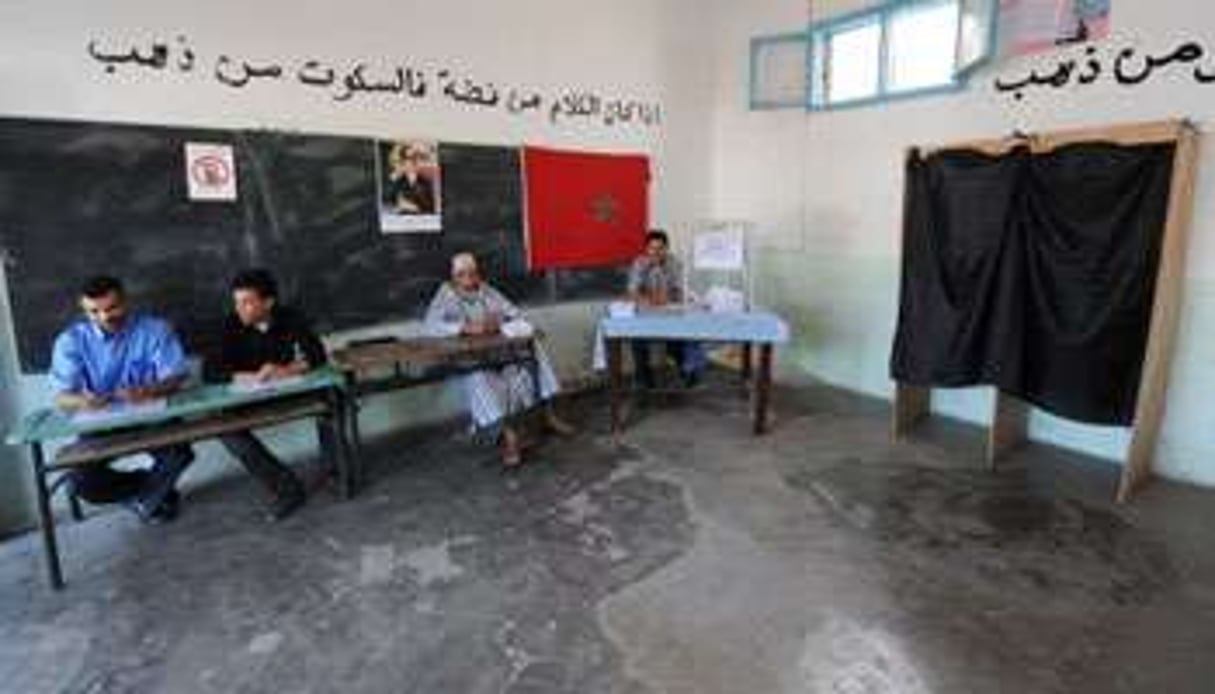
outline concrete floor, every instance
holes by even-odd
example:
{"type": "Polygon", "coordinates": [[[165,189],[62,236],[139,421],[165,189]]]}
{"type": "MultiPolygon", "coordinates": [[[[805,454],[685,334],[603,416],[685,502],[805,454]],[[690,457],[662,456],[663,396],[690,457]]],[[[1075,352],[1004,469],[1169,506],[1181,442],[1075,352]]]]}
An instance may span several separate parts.
{"type": "Polygon", "coordinates": [[[1215,692],[1215,552],[1211,552],[1215,494],[1160,483],[1129,509],[1109,505],[1116,472],[1107,466],[1042,448],[1026,449],[998,475],[979,469],[981,443],[971,429],[945,426],[927,430],[914,443],[889,444],[884,407],[819,387],[778,391],[776,430],[763,440],[749,437],[745,402],[732,394],[703,392],[639,411],[619,450],[607,438],[604,397],[587,397],[569,406],[583,433],[573,440],[548,442],[521,472],[502,474],[487,450],[447,433],[408,434],[372,447],[369,486],[350,503],[319,490],[298,515],[276,526],[258,521],[255,490],[246,478],[233,478],[189,493],[182,519],[167,527],[141,527],[124,511],[104,511],[62,533],[69,589],[56,595],[45,588],[35,536],[0,544],[0,692],[346,692],[664,692],[890,694],[1215,692]]]}

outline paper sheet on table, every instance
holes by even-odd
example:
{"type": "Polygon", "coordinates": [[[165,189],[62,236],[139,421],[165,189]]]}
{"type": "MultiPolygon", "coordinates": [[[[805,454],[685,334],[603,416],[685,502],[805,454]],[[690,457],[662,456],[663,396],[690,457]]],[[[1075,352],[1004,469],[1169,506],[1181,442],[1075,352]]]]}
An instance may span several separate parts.
{"type": "Polygon", "coordinates": [[[518,319],[505,322],[500,329],[503,335],[508,338],[517,339],[532,337],[535,333],[535,329],[527,320],[518,319]]]}
{"type": "Polygon", "coordinates": [[[117,403],[98,410],[83,410],[75,413],[70,417],[75,424],[92,424],[108,422],[148,414],[160,412],[167,408],[167,400],[162,398],[136,403],[117,403]]]}
{"type": "Polygon", "coordinates": [[[289,377],[265,381],[247,380],[242,379],[234,381],[229,385],[229,391],[238,394],[246,394],[276,391],[301,384],[304,380],[304,376],[291,376],[289,377]]]}

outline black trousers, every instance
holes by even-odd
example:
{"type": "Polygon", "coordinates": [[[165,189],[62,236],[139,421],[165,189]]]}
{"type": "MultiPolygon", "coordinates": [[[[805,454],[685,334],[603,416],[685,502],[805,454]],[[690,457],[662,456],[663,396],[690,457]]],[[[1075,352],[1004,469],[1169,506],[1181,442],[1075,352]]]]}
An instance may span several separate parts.
{"type": "Polygon", "coordinates": [[[225,449],[239,461],[251,476],[255,479],[274,497],[282,495],[302,492],[303,488],[297,476],[285,465],[251,432],[244,431],[222,436],[220,440],[225,449]]]}
{"type": "Polygon", "coordinates": [[[129,471],[115,470],[110,462],[98,463],[68,472],[72,493],[88,502],[97,504],[121,502],[138,499],[149,509],[156,509],[174,489],[179,478],[194,459],[192,448],[186,443],[148,451],[155,462],[150,469],[129,471]]]}

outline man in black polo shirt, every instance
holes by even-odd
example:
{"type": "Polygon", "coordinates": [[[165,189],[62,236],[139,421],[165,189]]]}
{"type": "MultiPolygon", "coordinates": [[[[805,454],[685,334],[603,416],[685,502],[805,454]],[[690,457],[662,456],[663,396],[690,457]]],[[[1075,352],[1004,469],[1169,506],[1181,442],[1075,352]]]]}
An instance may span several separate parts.
{"type": "MultiPolygon", "coordinates": [[[[301,375],[326,363],[326,354],[322,344],[303,315],[288,307],[279,305],[277,283],[267,270],[255,269],[240,272],[230,285],[235,312],[226,319],[223,336],[221,364],[223,375],[235,382],[264,382],[301,375]]],[[[305,501],[304,487],[292,471],[282,463],[249,431],[223,436],[221,440],[228,451],[240,460],[249,473],[270,491],[272,498],[269,514],[274,521],[287,516],[305,501]]]]}

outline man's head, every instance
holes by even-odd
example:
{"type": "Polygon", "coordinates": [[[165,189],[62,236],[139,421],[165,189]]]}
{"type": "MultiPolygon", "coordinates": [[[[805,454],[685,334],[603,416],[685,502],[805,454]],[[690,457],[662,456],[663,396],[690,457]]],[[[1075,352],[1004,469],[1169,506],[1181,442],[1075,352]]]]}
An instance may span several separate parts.
{"type": "Polygon", "coordinates": [[[391,165],[395,173],[416,177],[425,158],[425,153],[421,151],[415,146],[404,143],[397,143],[392,148],[389,156],[391,165]]]}
{"type": "Polygon", "coordinates": [[[110,276],[99,276],[88,279],[82,286],[80,292],[80,307],[90,321],[105,332],[113,334],[121,330],[127,315],[127,307],[125,290],[120,280],[110,276]]]}
{"type": "Polygon", "coordinates": [[[669,238],[665,231],[656,229],[648,232],[646,236],[645,255],[651,259],[657,261],[661,261],[665,259],[669,250],[669,238]]]}
{"type": "Polygon", "coordinates": [[[474,255],[470,253],[459,253],[451,258],[451,277],[454,284],[460,289],[466,291],[475,291],[480,285],[481,279],[478,264],[474,255]]]}
{"type": "Polygon", "coordinates": [[[240,272],[232,281],[231,288],[234,307],[238,317],[243,325],[251,326],[268,322],[278,298],[278,289],[276,280],[269,271],[262,269],[252,269],[240,272]]]}

